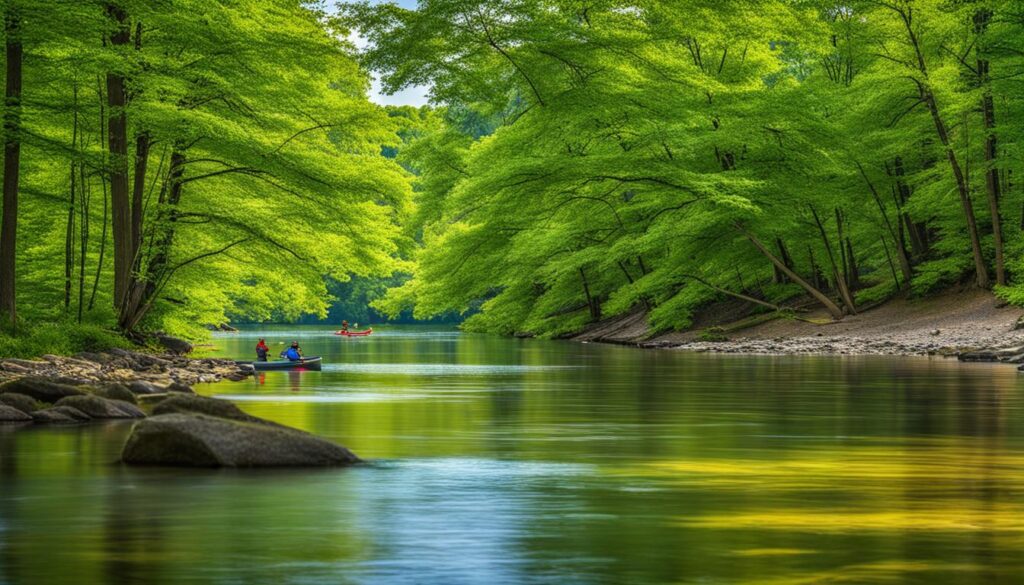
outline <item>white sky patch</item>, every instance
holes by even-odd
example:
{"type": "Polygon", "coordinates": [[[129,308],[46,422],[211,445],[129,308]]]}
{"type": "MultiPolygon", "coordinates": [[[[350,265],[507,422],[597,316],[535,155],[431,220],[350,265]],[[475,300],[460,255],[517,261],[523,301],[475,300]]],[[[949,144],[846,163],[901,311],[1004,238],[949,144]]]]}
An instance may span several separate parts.
{"type": "MultiPolygon", "coordinates": [[[[429,87],[416,85],[409,87],[390,95],[383,93],[380,81],[376,75],[372,75],[371,87],[368,98],[375,103],[382,105],[402,106],[407,105],[417,107],[425,105],[429,102],[429,87]]],[[[407,9],[416,9],[416,0],[376,0],[373,4],[393,3],[407,9]]],[[[360,51],[368,45],[367,39],[354,32],[350,34],[349,39],[360,51]]]]}

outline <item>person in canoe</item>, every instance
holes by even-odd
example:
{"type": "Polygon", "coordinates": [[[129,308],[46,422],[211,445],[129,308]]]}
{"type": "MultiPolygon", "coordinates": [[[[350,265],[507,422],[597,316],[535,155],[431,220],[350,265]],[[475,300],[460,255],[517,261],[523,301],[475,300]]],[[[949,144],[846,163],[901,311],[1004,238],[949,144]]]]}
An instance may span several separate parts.
{"type": "Polygon", "coordinates": [[[349,330],[349,325],[346,319],[341,322],[341,331],[344,332],[348,332],[349,330]]]}
{"type": "Polygon", "coordinates": [[[266,362],[269,349],[266,343],[264,338],[260,338],[258,343],[256,347],[257,361],[266,362]]]}
{"type": "Polygon", "coordinates": [[[290,361],[301,361],[303,358],[301,349],[297,341],[293,341],[290,347],[284,351],[281,355],[290,361]]]}

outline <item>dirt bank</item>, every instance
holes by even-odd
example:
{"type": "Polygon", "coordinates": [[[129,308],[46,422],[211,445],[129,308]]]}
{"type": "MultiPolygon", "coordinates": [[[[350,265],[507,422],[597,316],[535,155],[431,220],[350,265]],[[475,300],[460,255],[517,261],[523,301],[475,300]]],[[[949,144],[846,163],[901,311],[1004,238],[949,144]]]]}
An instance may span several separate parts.
{"type": "Polygon", "coordinates": [[[1024,330],[1014,330],[1015,323],[1024,313],[1020,308],[1002,305],[990,292],[978,290],[948,293],[924,299],[897,299],[833,323],[824,311],[814,310],[799,314],[801,319],[783,318],[737,319],[737,309],[727,302],[698,315],[693,329],[651,336],[644,313],[638,312],[597,324],[575,338],[580,341],[592,341],[715,352],[770,354],[888,354],[899,355],[954,354],[968,350],[1024,346],[1024,330]],[[714,327],[714,334],[724,336],[728,341],[707,341],[709,329],[714,327]]]}

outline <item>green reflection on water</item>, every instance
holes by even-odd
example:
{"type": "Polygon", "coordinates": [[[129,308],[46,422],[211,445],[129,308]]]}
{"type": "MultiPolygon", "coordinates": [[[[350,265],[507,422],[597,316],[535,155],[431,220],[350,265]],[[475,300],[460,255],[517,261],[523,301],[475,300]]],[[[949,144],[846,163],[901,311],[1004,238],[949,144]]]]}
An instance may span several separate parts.
{"type": "Polygon", "coordinates": [[[735,357],[478,336],[411,328],[383,330],[366,339],[340,339],[313,328],[283,328],[219,337],[217,355],[246,359],[260,334],[273,343],[299,337],[308,355],[325,355],[323,372],[270,372],[255,380],[202,387],[201,392],[235,399],[248,412],[333,438],[373,462],[347,470],[237,472],[125,468],[115,463],[128,424],[0,432],[0,582],[153,583],[332,583],[397,582],[480,583],[660,583],[679,582],[766,583],[877,582],[978,583],[1019,582],[1024,571],[1024,420],[1020,382],[1014,369],[927,359],[735,357]]]}

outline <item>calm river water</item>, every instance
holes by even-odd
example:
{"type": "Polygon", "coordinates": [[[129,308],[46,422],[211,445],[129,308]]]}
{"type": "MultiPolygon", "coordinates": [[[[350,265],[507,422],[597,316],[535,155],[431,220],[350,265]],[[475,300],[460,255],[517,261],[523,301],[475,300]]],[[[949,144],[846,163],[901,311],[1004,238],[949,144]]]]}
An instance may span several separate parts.
{"type": "Polygon", "coordinates": [[[1010,366],[964,365],[943,359],[715,356],[552,341],[506,339],[427,329],[384,328],[367,339],[338,339],[324,328],[292,328],[218,336],[216,356],[247,358],[261,333],[273,344],[298,338],[308,355],[325,355],[323,372],[269,372],[255,380],[199,387],[200,393],[230,398],[252,414],[302,428],[344,444],[371,463],[353,468],[328,470],[224,471],[127,468],[115,463],[131,423],[0,431],[0,583],[195,583],[199,584],[504,583],[1024,583],[1024,379],[1010,366]]]}

